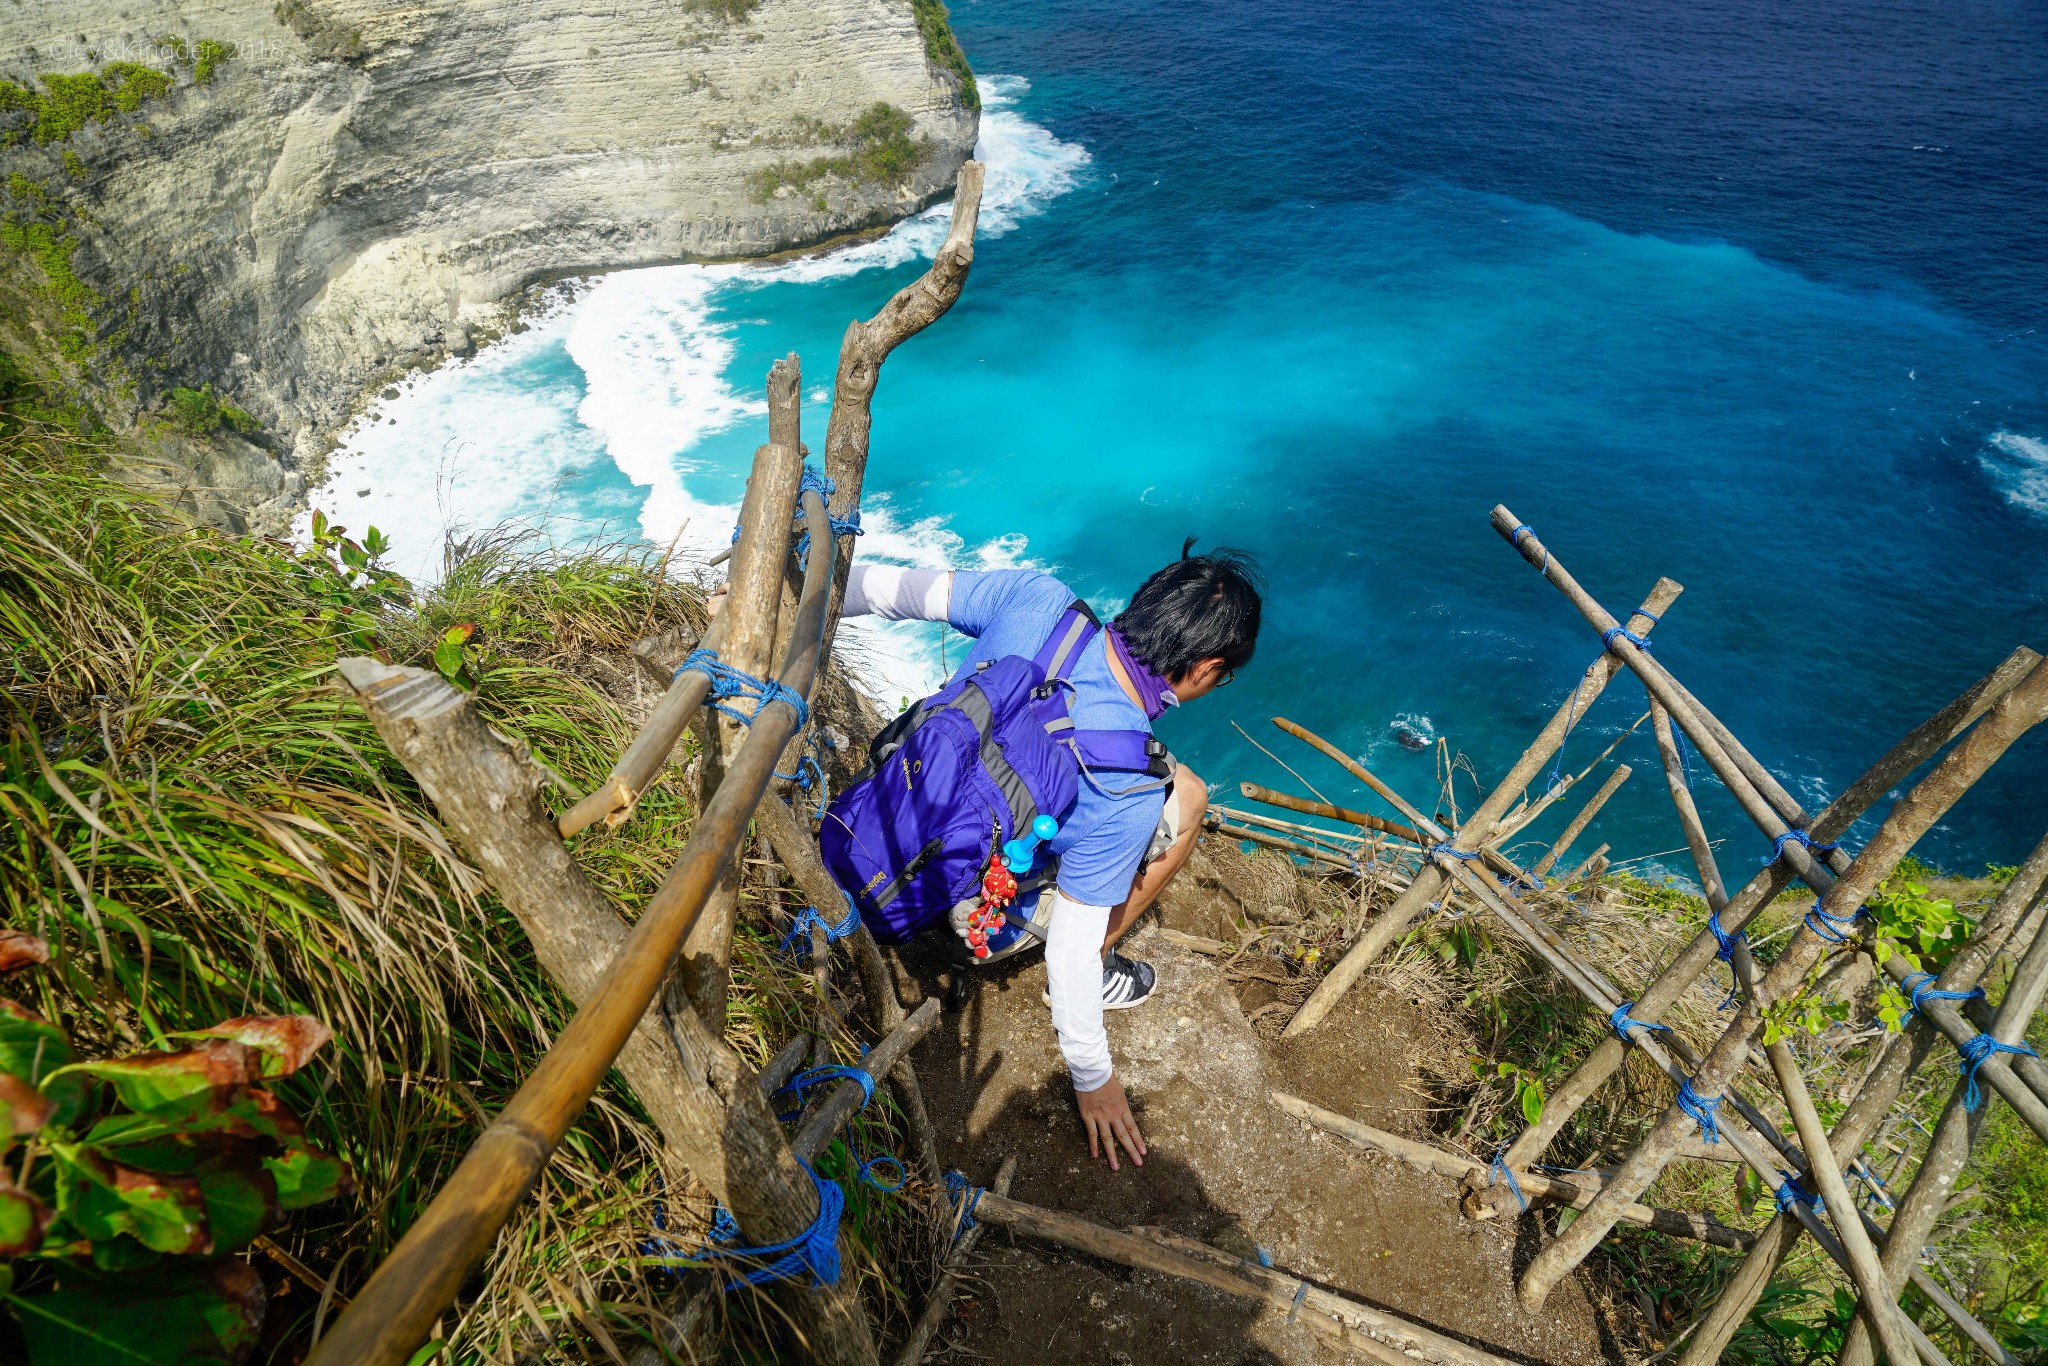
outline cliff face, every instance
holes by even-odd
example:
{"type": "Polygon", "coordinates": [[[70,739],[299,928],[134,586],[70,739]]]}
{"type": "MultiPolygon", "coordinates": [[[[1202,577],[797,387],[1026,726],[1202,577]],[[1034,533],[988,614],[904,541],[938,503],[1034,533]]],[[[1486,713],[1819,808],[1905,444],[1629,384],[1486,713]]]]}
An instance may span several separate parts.
{"type": "Polygon", "coordinates": [[[504,323],[509,298],[533,282],[584,270],[769,253],[888,222],[944,194],[973,143],[978,119],[949,35],[932,0],[501,0],[154,0],[21,0],[0,9],[0,58],[17,94],[0,85],[1,158],[11,178],[0,344],[66,351],[111,422],[149,435],[163,394],[204,384],[263,424],[257,446],[219,434],[205,474],[175,448],[162,451],[184,483],[223,482],[215,502],[243,505],[250,526],[273,528],[301,492],[294,467],[316,455],[366,390],[504,323]],[[108,97],[78,118],[78,91],[46,77],[96,72],[108,97]]]}

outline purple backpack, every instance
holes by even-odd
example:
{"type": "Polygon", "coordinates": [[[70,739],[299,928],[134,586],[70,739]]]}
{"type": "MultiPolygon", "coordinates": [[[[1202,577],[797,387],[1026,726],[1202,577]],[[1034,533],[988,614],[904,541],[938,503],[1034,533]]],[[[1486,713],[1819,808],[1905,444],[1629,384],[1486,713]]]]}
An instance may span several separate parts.
{"type": "MultiPolygon", "coordinates": [[[[1078,600],[1069,606],[1034,659],[1011,655],[987,663],[909,708],[877,735],[870,746],[870,765],[826,810],[818,837],[825,862],[879,943],[900,945],[947,921],[954,906],[979,899],[983,874],[1006,841],[1025,836],[1041,814],[1064,823],[1075,803],[1081,781],[1099,771],[1145,774],[1147,779],[1109,789],[1119,794],[1164,788],[1172,774],[1165,746],[1145,731],[1078,731],[1071,721],[1069,669],[1101,626],[1089,606],[1078,600]]],[[[1020,901],[1048,875],[1043,868],[1019,875],[1020,901]]],[[[1009,916],[1009,924],[1042,934],[1018,916],[1009,916]]]]}

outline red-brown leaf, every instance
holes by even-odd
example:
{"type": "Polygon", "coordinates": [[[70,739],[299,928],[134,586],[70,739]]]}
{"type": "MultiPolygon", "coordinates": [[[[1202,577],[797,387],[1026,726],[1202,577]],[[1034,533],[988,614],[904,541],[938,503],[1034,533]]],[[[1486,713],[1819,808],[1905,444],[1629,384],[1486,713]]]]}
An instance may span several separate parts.
{"type": "Polygon", "coordinates": [[[23,1135],[35,1132],[48,1123],[55,1110],[54,1102],[19,1078],[0,1071],[0,1135],[23,1135]]]}
{"type": "Polygon", "coordinates": [[[48,943],[40,937],[12,929],[0,929],[0,973],[9,973],[24,967],[47,963],[51,954],[48,943]]]}
{"type": "Polygon", "coordinates": [[[322,1021],[312,1016],[296,1015],[281,1017],[240,1017],[224,1021],[207,1029],[185,1032],[178,1037],[206,1039],[227,1039],[261,1051],[266,1057],[260,1076],[268,1078],[290,1075],[304,1065],[316,1051],[332,1038],[332,1030],[322,1021]]]}

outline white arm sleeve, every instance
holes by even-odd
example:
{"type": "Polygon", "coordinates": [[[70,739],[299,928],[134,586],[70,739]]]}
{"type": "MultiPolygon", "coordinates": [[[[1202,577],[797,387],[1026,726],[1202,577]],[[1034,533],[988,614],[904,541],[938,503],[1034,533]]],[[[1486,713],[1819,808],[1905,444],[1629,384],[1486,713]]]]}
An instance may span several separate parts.
{"type": "Polygon", "coordinates": [[[890,620],[947,621],[951,584],[951,571],[903,568],[855,562],[850,568],[841,613],[843,617],[871,615],[890,620]]]}
{"type": "Polygon", "coordinates": [[[1110,908],[1080,904],[1054,891],[1047,893],[1060,898],[1053,907],[1045,954],[1053,1024],[1076,1091],[1093,1091],[1107,1083],[1112,1075],[1112,1063],[1103,1017],[1103,977],[1102,946],[1108,927],[1110,908]]]}

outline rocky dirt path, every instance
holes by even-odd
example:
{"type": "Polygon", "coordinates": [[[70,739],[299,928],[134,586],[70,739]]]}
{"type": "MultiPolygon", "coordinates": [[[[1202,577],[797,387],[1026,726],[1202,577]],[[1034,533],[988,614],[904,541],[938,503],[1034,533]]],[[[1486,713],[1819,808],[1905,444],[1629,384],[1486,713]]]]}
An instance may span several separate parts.
{"type": "MultiPolygon", "coordinates": [[[[1249,1255],[1262,1246],[1280,1267],[1513,1359],[1561,1364],[1621,1359],[1581,1286],[1562,1287],[1539,1320],[1519,1312],[1512,1268],[1533,1252],[1533,1222],[1472,1224],[1459,1213],[1455,1184],[1365,1152],[1279,1112],[1267,1097],[1278,1088],[1381,1127],[1425,1139],[1410,1043],[1430,1033],[1410,1001],[1368,981],[1304,1047],[1261,1039],[1218,963],[1170,944],[1151,915],[1126,947],[1158,967],[1163,990],[1143,1007],[1110,1014],[1111,1042],[1151,1150],[1145,1166],[1114,1172],[1088,1157],[1042,995],[1043,963],[977,974],[969,1002],[925,1039],[916,1058],[947,1163],[987,1182],[1006,1152],[1019,1156],[1014,1197],[1120,1226],[1153,1225],[1249,1255]]],[[[978,1359],[1019,1364],[1065,1359],[1130,1363],[1326,1362],[1341,1358],[1303,1326],[1216,1292],[999,1235],[982,1242],[985,1286],[961,1306],[967,1349],[978,1359]]],[[[1169,925],[1214,935],[1216,910],[1192,896],[1170,897],[1161,912],[1169,925]]],[[[928,991],[940,987],[941,965],[912,956],[909,965],[928,991]]]]}

